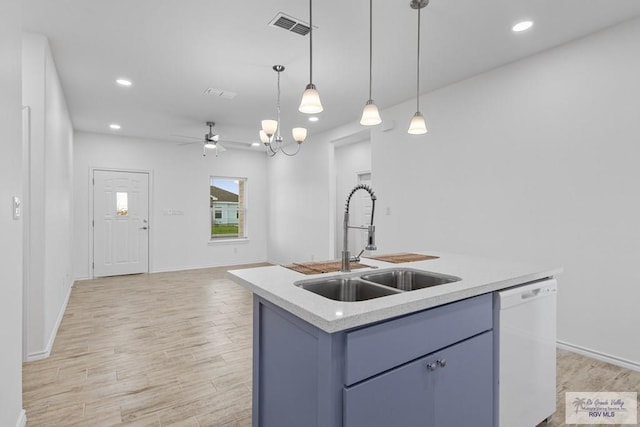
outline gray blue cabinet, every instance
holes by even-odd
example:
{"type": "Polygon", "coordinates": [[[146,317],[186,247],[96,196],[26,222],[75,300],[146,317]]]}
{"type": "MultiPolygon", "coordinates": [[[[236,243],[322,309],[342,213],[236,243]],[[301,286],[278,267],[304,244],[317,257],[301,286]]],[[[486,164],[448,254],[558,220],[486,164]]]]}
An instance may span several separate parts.
{"type": "Polygon", "coordinates": [[[490,427],[494,426],[493,403],[493,347],[491,294],[476,297],[352,330],[329,334],[301,320],[297,317],[256,296],[254,308],[254,378],[253,427],[317,426],[321,427],[430,426],[490,427]]]}
{"type": "Polygon", "coordinates": [[[344,396],[344,420],[346,426],[379,427],[397,426],[410,427],[493,426],[493,418],[492,331],[487,332],[419,359],[345,389],[344,396]]]}

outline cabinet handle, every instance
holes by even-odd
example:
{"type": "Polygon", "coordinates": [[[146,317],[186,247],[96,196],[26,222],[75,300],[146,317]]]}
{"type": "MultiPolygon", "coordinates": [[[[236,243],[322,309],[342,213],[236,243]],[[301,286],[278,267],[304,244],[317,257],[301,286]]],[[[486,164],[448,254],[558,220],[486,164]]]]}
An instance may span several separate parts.
{"type": "Polygon", "coordinates": [[[445,367],[447,362],[445,358],[437,360],[437,364],[441,367],[445,367]]]}
{"type": "Polygon", "coordinates": [[[428,363],[427,366],[427,370],[430,371],[434,371],[437,367],[436,363],[428,363]]]}

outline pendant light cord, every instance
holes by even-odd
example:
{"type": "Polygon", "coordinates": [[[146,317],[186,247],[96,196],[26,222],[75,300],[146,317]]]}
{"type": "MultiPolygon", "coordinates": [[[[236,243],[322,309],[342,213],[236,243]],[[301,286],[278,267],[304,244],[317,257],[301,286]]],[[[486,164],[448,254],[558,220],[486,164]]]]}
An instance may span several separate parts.
{"type": "Polygon", "coordinates": [[[281,112],[280,101],[280,77],[281,71],[278,71],[277,74],[277,130],[276,141],[281,138],[280,137],[280,116],[281,112]]]}
{"type": "Polygon", "coordinates": [[[309,33],[310,57],[310,82],[308,83],[312,84],[313,61],[312,45],[313,35],[312,37],[313,32],[312,9],[312,0],[309,0],[309,29],[310,29],[309,33]]]}
{"type": "Polygon", "coordinates": [[[370,0],[370,44],[369,49],[370,53],[369,76],[369,100],[373,99],[372,98],[372,13],[372,1],[374,0],[370,0]]]}
{"type": "Polygon", "coordinates": [[[416,78],[417,82],[416,86],[417,90],[416,97],[416,102],[417,106],[416,111],[418,112],[420,111],[419,104],[419,95],[420,91],[419,90],[420,68],[420,34],[421,22],[420,18],[421,14],[421,8],[419,7],[417,8],[418,16],[418,21],[417,44],[417,76],[416,78]]]}

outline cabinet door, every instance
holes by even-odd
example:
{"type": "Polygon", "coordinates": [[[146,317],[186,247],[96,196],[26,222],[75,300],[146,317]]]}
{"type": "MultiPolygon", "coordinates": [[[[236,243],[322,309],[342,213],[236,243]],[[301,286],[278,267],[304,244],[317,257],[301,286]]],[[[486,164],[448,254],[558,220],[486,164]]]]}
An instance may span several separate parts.
{"type": "Polygon", "coordinates": [[[494,426],[493,353],[493,343],[492,330],[438,352],[434,353],[434,357],[428,358],[430,362],[435,359],[437,366],[436,371],[436,383],[433,397],[435,401],[435,427],[490,427],[494,426]],[[444,367],[439,365],[437,361],[444,361],[444,367]]]}
{"type": "Polygon", "coordinates": [[[493,353],[492,332],[489,331],[444,349],[345,389],[344,396],[344,427],[386,427],[391,426],[414,427],[493,427],[493,353]]]}
{"type": "Polygon", "coordinates": [[[435,382],[435,376],[427,374],[426,357],[397,368],[345,389],[344,396],[344,427],[388,427],[392,426],[413,427],[419,427],[433,426],[435,418],[434,410],[433,389],[435,382]]]}

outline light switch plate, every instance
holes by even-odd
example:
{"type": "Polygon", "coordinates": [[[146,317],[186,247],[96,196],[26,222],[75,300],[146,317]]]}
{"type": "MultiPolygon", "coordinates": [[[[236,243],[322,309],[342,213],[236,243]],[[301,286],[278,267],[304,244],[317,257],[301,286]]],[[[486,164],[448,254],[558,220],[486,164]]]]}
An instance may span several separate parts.
{"type": "Polygon", "coordinates": [[[21,201],[19,197],[15,196],[13,196],[13,219],[18,220],[16,219],[20,219],[21,215],[21,201]]]}

